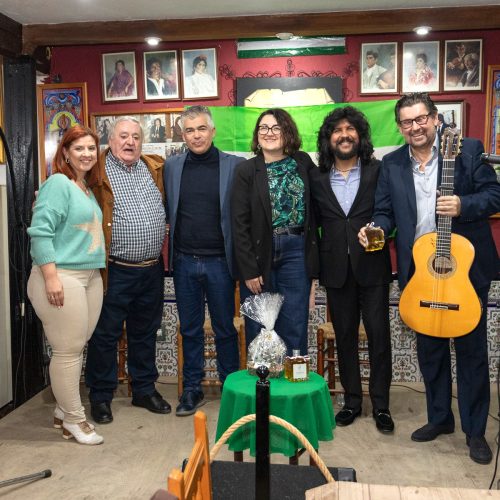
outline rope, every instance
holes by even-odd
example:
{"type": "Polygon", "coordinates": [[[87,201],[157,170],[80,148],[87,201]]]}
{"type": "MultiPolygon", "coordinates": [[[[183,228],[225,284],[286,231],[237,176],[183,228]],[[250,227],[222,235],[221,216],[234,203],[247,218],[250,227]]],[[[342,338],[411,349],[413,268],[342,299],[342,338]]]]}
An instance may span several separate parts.
{"type": "MultiPolygon", "coordinates": [[[[298,439],[308,452],[327,481],[328,482],[335,482],[330,472],[316,451],[305,436],[294,426],[285,420],[270,414],[269,421],[281,426],[287,430],[298,439]]],[[[215,444],[210,452],[210,463],[214,460],[220,449],[226,442],[236,429],[250,422],[255,421],[257,415],[251,414],[240,418],[229,427],[215,444]]]]}

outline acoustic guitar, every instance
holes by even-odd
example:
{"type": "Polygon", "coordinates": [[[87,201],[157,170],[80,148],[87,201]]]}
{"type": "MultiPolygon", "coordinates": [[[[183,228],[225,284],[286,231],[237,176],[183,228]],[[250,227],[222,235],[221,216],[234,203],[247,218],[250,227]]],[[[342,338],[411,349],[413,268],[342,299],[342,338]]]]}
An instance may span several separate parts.
{"type": "MultiPolygon", "coordinates": [[[[481,303],[469,279],[469,271],[473,261],[475,252],[473,245],[463,236],[451,233],[451,216],[438,216],[437,232],[424,234],[415,241],[413,249],[413,256],[415,264],[415,272],[402,293],[399,305],[400,315],[405,324],[418,333],[442,338],[458,337],[468,334],[477,326],[480,320],[482,309],[481,303]]],[[[443,134],[441,150],[443,158],[442,182],[440,189],[441,195],[453,195],[453,188],[455,159],[460,154],[461,142],[460,130],[447,128],[443,134]]]]}

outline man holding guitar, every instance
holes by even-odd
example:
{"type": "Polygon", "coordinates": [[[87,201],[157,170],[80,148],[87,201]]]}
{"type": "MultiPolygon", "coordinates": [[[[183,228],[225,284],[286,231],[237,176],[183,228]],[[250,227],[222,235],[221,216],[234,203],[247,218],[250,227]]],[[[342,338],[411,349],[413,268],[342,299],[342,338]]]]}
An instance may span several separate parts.
{"type": "MultiPolygon", "coordinates": [[[[480,160],[484,150],[480,140],[464,139],[461,150],[454,162],[454,174],[451,180],[445,178],[436,130],[438,119],[436,105],[426,93],[413,93],[404,96],[397,102],[395,112],[397,124],[406,141],[405,145],[384,157],[376,191],[373,221],[388,235],[397,227],[396,239],[399,286],[402,292],[416,271],[417,255],[411,256],[415,240],[424,234],[436,232],[437,227],[436,218],[451,221],[451,233],[461,235],[471,243],[475,252],[468,276],[482,304],[478,325],[470,332],[454,339],[456,355],[458,398],[462,429],[465,433],[471,459],[480,464],[488,464],[492,458],[492,453],[484,437],[488,415],[490,395],[487,343],[486,310],[490,282],[498,276],[499,259],[488,221],[489,216],[500,211],[500,188],[493,168],[480,160]],[[451,184],[453,190],[444,189],[440,196],[440,189],[451,184]]],[[[451,408],[452,390],[450,341],[439,332],[441,324],[438,320],[434,331],[423,334],[417,332],[417,354],[426,389],[428,423],[414,432],[411,437],[414,441],[423,442],[433,440],[440,435],[454,432],[455,422],[451,408]]],[[[440,268],[443,257],[438,257],[439,247],[428,261],[429,274],[437,279],[454,273],[452,266],[461,266],[452,238],[448,264],[440,268]]],[[[438,312],[449,305],[451,310],[460,309],[461,304],[428,301],[425,295],[418,305],[438,312]]],[[[362,246],[367,245],[364,227],[357,235],[362,246]]]]}

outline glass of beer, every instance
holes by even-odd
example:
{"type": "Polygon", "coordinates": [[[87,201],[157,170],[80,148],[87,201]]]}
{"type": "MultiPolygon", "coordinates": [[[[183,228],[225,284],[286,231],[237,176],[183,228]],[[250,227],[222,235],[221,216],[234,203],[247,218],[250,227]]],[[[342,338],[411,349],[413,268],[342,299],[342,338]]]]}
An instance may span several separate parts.
{"type": "Polygon", "coordinates": [[[381,250],[384,246],[385,242],[383,230],[379,226],[374,226],[373,222],[366,226],[365,232],[368,244],[365,248],[365,252],[372,252],[381,250]]]}

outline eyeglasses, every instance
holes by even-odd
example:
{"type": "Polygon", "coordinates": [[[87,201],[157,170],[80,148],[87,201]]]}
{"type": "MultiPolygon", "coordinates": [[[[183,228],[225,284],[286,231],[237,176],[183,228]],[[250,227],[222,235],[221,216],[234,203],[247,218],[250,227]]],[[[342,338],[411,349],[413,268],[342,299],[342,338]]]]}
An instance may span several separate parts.
{"type": "Polygon", "coordinates": [[[258,128],[258,133],[261,135],[267,135],[269,131],[274,135],[279,135],[281,132],[281,126],[277,125],[272,125],[274,126],[270,127],[267,125],[260,125],[258,128]]]}
{"type": "Polygon", "coordinates": [[[424,125],[428,122],[429,116],[432,114],[430,113],[427,114],[418,116],[416,118],[412,119],[408,119],[400,120],[399,123],[400,127],[404,129],[408,129],[412,127],[414,121],[417,125],[424,125]]]}

